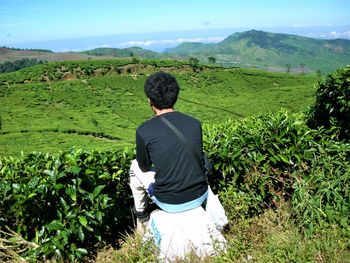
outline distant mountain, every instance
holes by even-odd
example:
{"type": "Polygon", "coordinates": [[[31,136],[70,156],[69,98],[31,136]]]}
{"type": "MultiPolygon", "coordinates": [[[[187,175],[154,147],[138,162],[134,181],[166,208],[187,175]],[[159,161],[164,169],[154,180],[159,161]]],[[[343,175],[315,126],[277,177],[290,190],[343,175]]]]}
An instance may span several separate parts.
{"type": "Polygon", "coordinates": [[[165,54],[183,57],[195,57],[204,62],[208,62],[208,57],[214,57],[217,63],[229,65],[235,65],[243,67],[256,67],[266,69],[283,71],[282,70],[306,71],[315,71],[319,70],[325,73],[347,65],[350,61],[350,40],[339,39],[331,40],[326,40],[316,39],[293,35],[272,33],[253,30],[240,33],[236,33],[216,44],[190,43],[183,43],[176,47],[165,50],[165,54]]]}
{"type": "Polygon", "coordinates": [[[107,59],[123,57],[152,58],[188,59],[193,56],[203,63],[209,63],[209,57],[218,64],[225,66],[231,66],[259,68],[270,71],[313,72],[319,71],[324,74],[331,72],[338,68],[343,67],[350,63],[350,40],[341,39],[329,40],[309,38],[295,35],[265,32],[263,31],[252,30],[244,32],[232,34],[221,42],[215,44],[193,43],[186,42],[181,44],[174,48],[166,49],[164,53],[159,53],[139,47],[119,48],[98,48],[81,52],[74,52],[54,53],[48,50],[32,49],[16,49],[4,47],[0,48],[0,62],[13,61],[24,58],[35,58],[39,60],[46,61],[85,60],[107,59]]]}
{"type": "Polygon", "coordinates": [[[134,56],[138,58],[162,58],[163,54],[141,48],[142,47],[131,47],[123,49],[113,48],[98,48],[91,50],[80,52],[62,52],[56,53],[52,51],[48,50],[36,49],[19,49],[4,47],[0,47],[0,63],[8,61],[14,61],[19,60],[23,58],[27,58],[31,59],[33,58],[44,61],[58,61],[73,60],[108,59],[120,57],[132,57],[134,56]]]}
{"type": "Polygon", "coordinates": [[[133,57],[133,56],[145,58],[157,58],[161,56],[161,54],[156,52],[144,49],[140,47],[130,47],[128,48],[123,49],[115,48],[98,48],[91,50],[80,52],[82,53],[97,56],[103,56],[122,57],[133,57]]]}
{"type": "Polygon", "coordinates": [[[23,51],[27,52],[26,51],[32,52],[49,53],[53,53],[53,51],[45,49],[26,49],[16,48],[3,46],[1,47],[0,48],[0,54],[12,51],[23,51]]]}

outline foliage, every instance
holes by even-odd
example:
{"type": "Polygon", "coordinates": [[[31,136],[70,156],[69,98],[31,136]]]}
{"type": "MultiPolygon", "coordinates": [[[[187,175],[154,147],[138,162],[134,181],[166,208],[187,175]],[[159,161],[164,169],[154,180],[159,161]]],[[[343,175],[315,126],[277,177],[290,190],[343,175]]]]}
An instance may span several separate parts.
{"type": "Polygon", "coordinates": [[[130,210],[128,204],[130,194],[128,184],[128,166],[131,161],[132,153],[127,151],[115,153],[94,151],[90,153],[83,150],[72,150],[68,152],[64,152],[56,156],[38,153],[33,153],[17,159],[11,158],[4,158],[0,160],[0,174],[1,178],[0,193],[1,198],[0,212],[1,216],[0,227],[8,227],[14,230],[28,240],[35,243],[38,247],[28,252],[25,256],[39,258],[45,257],[66,258],[73,260],[87,254],[87,249],[92,247],[96,242],[106,242],[116,237],[116,233],[124,231],[130,222],[130,210]]]}
{"type": "Polygon", "coordinates": [[[335,126],[338,130],[336,131],[338,139],[350,140],[350,66],[340,69],[329,75],[322,81],[317,84],[316,101],[309,111],[308,121],[308,125],[313,128],[322,126],[328,129],[335,126]]]}
{"type": "Polygon", "coordinates": [[[211,56],[209,57],[208,58],[208,62],[212,64],[215,64],[216,62],[216,58],[211,56]]]}
{"type": "MultiPolygon", "coordinates": [[[[349,216],[350,212],[350,143],[340,143],[323,137],[313,143],[316,150],[315,155],[310,164],[310,170],[306,176],[296,178],[293,188],[295,192],[292,197],[293,206],[300,220],[306,229],[306,233],[310,235],[321,228],[327,229],[333,225],[338,225],[345,230],[350,228],[350,220],[349,216]]],[[[350,231],[346,232],[350,235],[350,231]]]]}
{"type": "Polygon", "coordinates": [[[290,64],[293,72],[315,72],[318,70],[328,73],[333,71],[340,67],[346,66],[350,60],[350,41],[345,39],[338,39],[330,40],[316,39],[293,35],[265,32],[256,30],[234,33],[218,43],[213,44],[195,43],[182,43],[176,47],[167,49],[167,53],[187,58],[194,56],[204,63],[208,60],[208,56],[213,56],[218,58],[218,63],[223,65],[256,68],[274,71],[285,71],[285,64],[290,64]],[[299,69],[300,64],[307,65],[305,68],[299,69]]]}
{"type": "MultiPolygon", "coordinates": [[[[338,227],[327,228],[317,235],[309,236],[304,236],[294,218],[291,207],[288,203],[283,203],[279,209],[275,211],[270,209],[257,216],[251,218],[243,217],[233,222],[229,231],[224,234],[228,241],[228,245],[226,253],[222,253],[215,257],[209,257],[201,258],[191,253],[184,259],[179,259],[174,262],[181,263],[197,263],[202,262],[206,263],[223,262],[296,262],[345,262],[350,255],[350,251],[346,246],[349,238],[343,235],[338,227]]],[[[116,263],[133,262],[157,262],[157,250],[148,243],[143,243],[139,236],[128,236],[120,249],[115,249],[110,246],[100,250],[93,262],[102,263],[112,262],[116,263]]]]}
{"type": "Polygon", "coordinates": [[[133,58],[126,58],[103,60],[98,60],[92,61],[88,60],[82,61],[71,61],[51,62],[14,72],[0,75],[0,84],[7,84],[40,83],[47,83],[53,81],[81,79],[85,79],[93,77],[116,75],[126,75],[131,73],[134,74],[136,73],[141,74],[163,70],[167,70],[167,68],[176,67],[180,69],[183,67],[188,67],[189,63],[184,61],[165,60],[157,59],[151,59],[143,60],[141,65],[134,65],[139,64],[140,60],[132,57],[133,58]],[[152,66],[154,70],[151,70],[146,66],[152,66]]]}
{"type": "MultiPolygon", "coordinates": [[[[349,188],[350,148],[348,144],[333,141],[324,130],[312,130],[305,125],[303,115],[281,111],[274,114],[267,114],[223,123],[204,126],[204,147],[215,168],[214,175],[210,179],[212,187],[219,193],[231,222],[239,222],[263,213],[267,207],[280,209],[285,200],[292,203],[291,215],[308,235],[321,233],[330,226],[337,226],[341,240],[349,236],[349,188]]],[[[57,257],[73,260],[93,251],[93,246],[102,242],[107,244],[126,228],[130,222],[128,176],[129,165],[133,155],[132,151],[105,152],[77,150],[73,150],[54,156],[46,154],[34,153],[18,158],[8,157],[0,159],[0,174],[2,182],[0,186],[0,200],[1,227],[7,226],[19,233],[26,240],[39,246],[20,256],[30,258],[57,257]]],[[[132,251],[128,258],[153,257],[145,249],[140,252],[132,251]]],[[[237,256],[232,250],[226,258],[237,256]]],[[[250,248],[241,243],[242,251],[250,248]]],[[[350,245],[342,241],[342,246],[346,247],[350,245]]]]}
{"type": "Polygon", "coordinates": [[[210,179],[213,187],[223,194],[222,198],[229,208],[232,218],[259,213],[265,208],[277,208],[282,200],[292,200],[300,220],[307,230],[312,233],[314,228],[321,228],[325,225],[337,223],[346,230],[350,224],[348,216],[350,212],[349,191],[350,193],[350,149],[349,144],[335,142],[329,138],[324,130],[312,130],[304,124],[303,116],[299,114],[291,115],[284,111],[274,114],[265,114],[258,117],[247,118],[241,121],[229,121],[223,124],[206,127],[204,144],[209,158],[214,164],[214,177],[210,179]],[[238,203],[241,207],[237,211],[238,203]]]}
{"type": "Polygon", "coordinates": [[[272,206],[277,197],[290,196],[292,192],[293,174],[307,168],[309,162],[312,160],[315,149],[312,148],[312,140],[315,138],[316,132],[311,130],[304,124],[302,115],[298,115],[292,116],[285,111],[281,111],[276,114],[264,114],[258,117],[253,117],[237,121],[228,121],[222,124],[206,127],[204,144],[206,149],[210,149],[207,154],[213,162],[218,173],[212,182],[216,189],[226,188],[228,184],[234,184],[239,189],[252,194],[256,197],[257,202],[264,206],[272,206]]]}
{"type": "Polygon", "coordinates": [[[229,244],[226,254],[219,256],[214,262],[317,262],[343,262],[349,257],[350,253],[348,241],[349,235],[344,235],[341,229],[335,225],[330,228],[325,228],[316,235],[310,236],[305,236],[302,232],[298,222],[294,217],[293,209],[289,203],[282,203],[278,210],[268,209],[258,216],[239,218],[232,223],[230,231],[226,234],[229,244]]]}
{"type": "Polygon", "coordinates": [[[132,57],[135,55],[139,57],[146,58],[155,58],[163,56],[159,53],[141,48],[139,47],[131,47],[129,48],[120,49],[118,48],[98,48],[91,50],[80,52],[87,54],[97,56],[104,56],[123,57],[132,57]]]}
{"type": "MultiPolygon", "coordinates": [[[[305,116],[299,113],[295,114],[285,110],[257,115],[256,105],[265,105],[253,103],[257,96],[261,102],[266,95],[266,88],[271,91],[277,82],[276,90],[283,93],[287,89],[297,89],[301,81],[311,79],[283,74],[267,74],[262,71],[234,69],[224,71],[214,69],[195,72],[175,72],[184,93],[179,99],[179,110],[190,108],[193,116],[197,114],[210,123],[203,126],[205,151],[215,168],[210,182],[215,191],[219,193],[234,231],[234,223],[242,222],[242,228],[261,229],[256,235],[249,235],[244,231],[235,239],[231,239],[228,254],[218,258],[230,262],[234,259],[241,261],[252,255],[260,261],[271,261],[282,256],[288,261],[309,261],[319,252],[324,254],[322,241],[331,243],[336,239],[341,252],[349,249],[350,179],[350,145],[343,141],[334,141],[333,131],[336,127],[312,129],[305,124],[305,116]],[[277,232],[270,236],[263,228],[266,224],[250,224],[259,216],[264,216],[266,208],[275,208],[279,212],[285,201],[291,204],[290,215],[297,230],[288,229],[279,236],[277,232]],[[307,251],[307,246],[291,245],[291,241],[279,242],[289,236],[297,243],[303,239],[302,232],[306,233],[307,238],[323,236],[315,241],[312,252],[307,251]],[[266,241],[263,251],[271,251],[278,243],[283,245],[264,257],[254,254],[255,237],[266,241]],[[240,103],[246,102],[244,114],[239,114],[235,108],[229,108],[238,94],[240,103]],[[213,89],[220,90],[221,95],[219,103],[209,105],[209,99],[213,100],[213,89]],[[231,116],[250,117],[222,122],[222,112],[231,116]],[[203,112],[211,108],[216,110],[205,116],[203,112]],[[333,229],[336,234],[332,237],[329,229],[333,229]],[[232,81],[234,86],[226,87],[232,81]],[[300,255],[299,249],[306,252],[300,255]],[[204,104],[202,98],[208,98],[204,104]]],[[[101,245],[115,243],[115,239],[132,223],[129,209],[130,195],[128,184],[128,171],[131,160],[134,156],[133,150],[93,151],[74,149],[54,155],[38,153],[25,154],[19,157],[0,157],[0,233],[7,229],[16,232],[15,239],[29,245],[33,248],[16,254],[26,259],[81,260],[84,255],[92,256],[95,248],[101,245]]],[[[146,106],[137,106],[144,100],[142,88],[145,76],[140,74],[135,80],[133,76],[107,76],[69,82],[58,81],[50,84],[7,84],[1,87],[1,136],[13,136],[14,129],[27,136],[34,134],[32,126],[45,135],[50,133],[77,136],[87,135],[86,144],[93,145],[93,135],[104,139],[118,139],[150,116],[146,113],[146,106]],[[48,126],[39,126],[43,119],[16,119],[22,106],[28,102],[27,109],[35,109],[41,117],[44,108],[48,115],[48,126]],[[117,126],[113,115],[123,118],[134,126],[117,126]],[[64,127],[51,116],[68,119],[69,124],[64,127]],[[9,120],[18,125],[8,129],[9,120]],[[127,116],[132,106],[135,116],[127,116]],[[94,104],[96,108],[89,108],[87,104],[94,104]],[[89,109],[83,114],[82,106],[89,109]],[[20,122],[28,122],[23,127],[20,122]],[[103,115],[110,111],[110,116],[103,115]]],[[[150,260],[155,256],[144,248],[123,256],[125,260],[150,260]]],[[[173,62],[148,61],[145,63],[161,63],[171,69],[175,68],[173,62]]],[[[85,66],[72,62],[70,70],[85,66]]],[[[72,137],[72,142],[77,143],[76,137],[72,137]]]]}
{"type": "Polygon", "coordinates": [[[37,64],[43,64],[44,62],[40,60],[38,60],[34,58],[31,59],[27,58],[23,58],[23,59],[12,61],[14,62],[8,61],[0,64],[0,73],[4,73],[16,71],[21,69],[33,66],[37,64]]]}
{"type": "Polygon", "coordinates": [[[142,236],[137,234],[133,235],[126,235],[123,239],[123,243],[120,248],[116,250],[112,247],[108,246],[100,250],[94,262],[99,263],[112,262],[116,263],[135,262],[157,262],[158,249],[155,245],[151,240],[144,241],[142,236]]]}
{"type": "MultiPolygon", "coordinates": [[[[9,47],[5,46],[1,46],[0,49],[9,50],[24,51],[33,51],[42,52],[49,53],[53,53],[53,51],[45,49],[40,49],[24,48],[25,49],[19,48],[9,47]]],[[[0,51],[4,52],[3,50],[0,51]]]]}
{"type": "Polygon", "coordinates": [[[143,60],[138,64],[133,64],[129,60],[73,61],[59,62],[36,66],[19,71],[0,75],[0,117],[1,121],[0,140],[0,156],[19,156],[21,152],[29,153],[33,151],[56,153],[67,150],[74,146],[80,148],[110,150],[120,149],[134,144],[134,135],[136,127],[154,114],[149,108],[144,94],[143,87],[146,76],[159,70],[174,73],[182,89],[175,109],[198,118],[203,123],[220,123],[229,119],[258,115],[262,112],[276,112],[282,107],[295,112],[303,109],[313,101],[315,76],[265,72],[257,70],[228,69],[212,66],[201,66],[202,70],[193,72],[188,63],[166,60],[143,60]]]}

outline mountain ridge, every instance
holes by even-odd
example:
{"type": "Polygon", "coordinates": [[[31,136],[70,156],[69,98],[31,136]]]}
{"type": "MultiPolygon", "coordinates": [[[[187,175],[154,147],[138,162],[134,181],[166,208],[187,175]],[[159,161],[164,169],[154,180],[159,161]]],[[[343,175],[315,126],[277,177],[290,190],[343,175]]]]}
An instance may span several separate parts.
{"type": "Polygon", "coordinates": [[[197,57],[200,61],[204,61],[206,56],[214,56],[218,62],[223,64],[228,63],[249,67],[267,68],[272,67],[281,70],[285,69],[287,65],[296,68],[302,68],[306,71],[314,71],[321,70],[327,72],[346,65],[350,59],[350,40],[342,39],[327,40],[310,38],[296,35],[277,33],[273,33],[256,30],[253,30],[232,34],[219,43],[213,44],[191,43],[182,43],[176,47],[167,49],[164,53],[169,55],[190,56],[197,57]]]}
{"type": "Polygon", "coordinates": [[[225,66],[235,66],[251,68],[258,68],[270,71],[283,71],[300,73],[317,72],[328,73],[342,67],[346,66],[350,60],[350,40],[344,39],[336,39],[332,40],[318,39],[296,35],[280,33],[274,33],[257,30],[251,30],[232,34],[219,43],[184,42],[173,48],[169,48],[161,53],[139,47],[117,48],[104,47],[78,52],[66,52],[62,53],[38,52],[41,50],[24,50],[0,48],[0,62],[18,59],[25,57],[36,58],[40,60],[55,61],[71,60],[104,59],[134,57],[141,58],[158,58],[181,59],[186,60],[192,57],[196,58],[203,63],[213,62],[213,60],[209,61],[209,57],[214,58],[216,63],[225,66]]]}

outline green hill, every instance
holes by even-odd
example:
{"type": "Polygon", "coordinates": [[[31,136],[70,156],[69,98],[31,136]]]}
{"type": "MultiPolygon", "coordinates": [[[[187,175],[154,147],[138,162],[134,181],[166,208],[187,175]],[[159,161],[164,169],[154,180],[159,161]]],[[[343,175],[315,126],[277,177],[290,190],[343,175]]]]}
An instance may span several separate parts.
{"type": "Polygon", "coordinates": [[[177,47],[165,50],[168,55],[192,56],[196,57],[203,62],[208,60],[209,55],[215,57],[217,62],[226,65],[234,65],[244,67],[255,67],[270,70],[283,71],[287,71],[290,65],[290,70],[298,72],[319,71],[326,73],[347,65],[350,60],[350,40],[339,39],[331,40],[322,40],[292,35],[271,33],[253,30],[245,32],[233,34],[221,42],[216,44],[188,43],[182,43],[177,47]]]}
{"type": "Polygon", "coordinates": [[[123,49],[115,48],[98,48],[91,50],[81,52],[81,53],[90,55],[99,56],[104,56],[123,57],[131,57],[135,56],[145,58],[156,58],[162,56],[159,53],[144,49],[140,47],[130,47],[128,48],[123,49]]]}
{"type": "Polygon", "coordinates": [[[173,73],[180,83],[181,91],[176,109],[199,118],[204,123],[219,123],[228,119],[233,119],[286,108],[294,112],[303,111],[314,99],[314,84],[317,80],[316,75],[309,75],[278,73],[271,73],[259,70],[234,68],[230,69],[203,65],[194,71],[188,63],[168,60],[142,60],[142,63],[133,62],[129,59],[115,60],[53,62],[28,68],[15,72],[0,75],[0,155],[19,155],[21,151],[57,152],[74,146],[92,149],[113,149],[134,145],[134,133],[137,126],[153,115],[149,108],[143,90],[143,85],[147,75],[161,70],[173,73]]]}

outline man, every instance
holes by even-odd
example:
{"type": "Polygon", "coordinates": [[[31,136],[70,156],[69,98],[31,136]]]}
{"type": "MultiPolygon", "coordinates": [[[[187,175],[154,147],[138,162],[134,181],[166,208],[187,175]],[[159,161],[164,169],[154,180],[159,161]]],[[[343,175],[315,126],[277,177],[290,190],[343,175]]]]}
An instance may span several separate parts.
{"type": "Polygon", "coordinates": [[[200,122],[196,119],[174,110],[174,106],[177,100],[179,92],[179,86],[176,80],[172,75],[163,72],[159,72],[148,77],[145,82],[144,89],[146,95],[150,106],[155,114],[155,116],[138,127],[136,134],[136,160],[133,161],[130,170],[130,185],[134,199],[134,212],[137,218],[137,228],[142,234],[149,218],[149,213],[147,209],[147,194],[159,208],[167,212],[174,213],[181,212],[199,207],[203,203],[207,196],[208,187],[204,173],[193,154],[170,128],[161,120],[160,116],[164,117],[182,133],[199,157],[204,166],[204,156],[202,148],[202,131],[200,122]]]}

